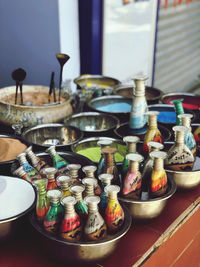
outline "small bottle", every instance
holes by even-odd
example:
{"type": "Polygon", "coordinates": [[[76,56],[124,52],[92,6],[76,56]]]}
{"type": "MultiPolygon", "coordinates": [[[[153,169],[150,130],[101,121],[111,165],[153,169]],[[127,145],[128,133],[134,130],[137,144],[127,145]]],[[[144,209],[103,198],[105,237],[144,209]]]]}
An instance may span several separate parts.
{"type": "Polygon", "coordinates": [[[76,242],[80,241],[82,233],[82,228],[81,221],[79,216],[75,211],[74,206],[76,202],[75,198],[72,196],[66,196],[68,197],[64,197],[61,202],[65,209],[65,214],[63,219],[61,223],[60,234],[61,237],[68,241],[71,241],[76,242]]]}
{"type": "Polygon", "coordinates": [[[19,177],[30,182],[30,180],[27,174],[24,170],[23,166],[20,166],[20,167],[16,169],[13,173],[15,175],[18,177],[19,177]]]}
{"type": "Polygon", "coordinates": [[[150,148],[148,145],[149,142],[152,141],[160,143],[163,143],[163,138],[160,131],[159,130],[157,124],[157,117],[159,113],[160,112],[154,111],[150,111],[148,112],[147,113],[148,117],[148,121],[149,125],[148,129],[145,135],[143,146],[143,152],[147,154],[149,152],[150,148]]]}
{"type": "Polygon", "coordinates": [[[101,155],[97,168],[97,172],[98,178],[100,174],[103,173],[104,165],[105,165],[103,153],[102,155],[102,149],[106,147],[110,147],[112,145],[113,141],[108,139],[104,139],[106,140],[99,140],[97,143],[97,145],[101,147],[101,155]]]}
{"type": "Polygon", "coordinates": [[[179,117],[177,116],[184,113],[184,110],[182,105],[183,99],[176,99],[178,100],[174,100],[171,102],[175,105],[174,106],[176,114],[176,125],[179,125],[177,126],[181,125],[181,121],[179,117]]]}
{"type": "Polygon", "coordinates": [[[72,178],[69,176],[65,175],[61,175],[57,177],[56,180],[57,184],[60,184],[60,187],[62,192],[61,201],[64,197],[71,196],[70,187],[70,186],[72,183],[72,178]]]}
{"type": "Polygon", "coordinates": [[[47,190],[46,192],[47,179],[43,178],[44,179],[38,179],[34,181],[33,180],[33,185],[36,187],[37,191],[37,196],[36,209],[36,213],[37,219],[39,223],[43,223],[44,220],[49,208],[49,205],[47,199],[47,190]]]}
{"type": "Polygon", "coordinates": [[[114,155],[117,150],[117,149],[112,147],[102,148],[102,152],[104,156],[105,163],[103,173],[113,174],[113,178],[112,183],[121,186],[121,181],[116,164],[114,159],[114,155]]]}
{"type": "Polygon", "coordinates": [[[188,130],[188,128],[183,126],[175,126],[172,128],[175,133],[175,140],[174,145],[170,148],[168,152],[167,157],[165,160],[165,167],[169,169],[177,171],[181,171],[192,170],[194,164],[194,160],[195,160],[193,155],[189,148],[186,146],[184,141],[185,139],[185,134],[188,130]]]}
{"type": "Polygon", "coordinates": [[[102,211],[102,215],[104,213],[107,206],[108,200],[107,192],[105,191],[105,187],[111,184],[111,180],[113,179],[113,175],[112,174],[108,174],[102,173],[104,174],[100,174],[99,177],[98,177],[102,184],[102,188],[103,188],[102,192],[100,196],[100,200],[99,207],[100,211],[102,211]]]}
{"type": "MultiPolygon", "coordinates": [[[[137,144],[140,140],[140,138],[136,136],[125,136],[123,139],[124,142],[126,143],[127,147],[126,155],[132,153],[137,153],[137,144]]],[[[125,177],[128,171],[129,167],[129,161],[125,156],[123,163],[123,168],[122,166],[123,172],[123,176],[125,177]]]]}
{"type": "Polygon", "coordinates": [[[129,127],[134,130],[140,129],[144,128],[147,123],[147,119],[146,112],[148,111],[147,100],[146,102],[145,91],[145,80],[149,79],[147,78],[149,77],[135,77],[134,79],[135,87],[133,90],[133,97],[131,110],[130,114],[129,127]]]}
{"type": "Polygon", "coordinates": [[[166,158],[167,154],[166,152],[160,151],[154,151],[150,153],[150,156],[154,159],[153,170],[151,176],[151,185],[150,187],[151,191],[150,193],[153,198],[162,196],[163,195],[164,195],[167,189],[168,185],[167,181],[167,177],[166,173],[164,169],[164,159],[166,158]]]}
{"type": "Polygon", "coordinates": [[[88,212],[88,208],[84,201],[83,202],[83,198],[82,195],[85,189],[85,186],[83,185],[74,185],[70,187],[70,191],[73,196],[74,194],[74,196],[76,200],[75,209],[76,211],[83,220],[84,222],[86,215],[87,217],[88,212]]]}
{"type": "Polygon", "coordinates": [[[22,166],[28,177],[28,181],[32,182],[32,181],[36,179],[40,179],[42,178],[36,169],[30,165],[26,158],[26,154],[23,152],[17,156],[17,158],[20,164],[20,166],[22,166]]]}
{"type": "Polygon", "coordinates": [[[101,240],[106,237],[107,232],[107,228],[105,222],[103,218],[100,214],[98,210],[98,205],[100,201],[100,198],[97,196],[89,196],[85,198],[85,201],[88,206],[88,217],[84,230],[85,239],[91,241],[96,241],[101,240]]]}
{"type": "Polygon", "coordinates": [[[194,133],[194,136],[196,143],[200,143],[200,126],[199,126],[195,129],[194,133]]]}
{"type": "Polygon", "coordinates": [[[150,155],[151,152],[155,151],[159,151],[163,149],[164,147],[164,145],[160,143],[152,141],[148,143],[148,145],[150,148],[149,155],[148,157],[144,163],[144,167],[142,173],[142,187],[141,200],[148,200],[149,198],[149,194],[150,182],[151,174],[153,170],[153,159],[150,155]]]}
{"type": "Polygon", "coordinates": [[[97,179],[93,178],[83,178],[82,181],[83,185],[85,185],[84,197],[91,196],[95,195],[94,189],[96,186],[98,182],[97,179]]]}
{"type": "Polygon", "coordinates": [[[144,157],[139,154],[133,153],[129,154],[127,154],[126,157],[130,162],[129,167],[129,169],[126,176],[124,180],[122,194],[127,198],[136,199],[140,199],[142,183],[142,178],[141,174],[139,170],[139,163],[143,161],[144,157]]]}
{"type": "Polygon", "coordinates": [[[116,185],[110,185],[105,188],[105,190],[108,195],[108,204],[105,211],[105,221],[109,231],[112,233],[114,233],[118,231],[122,226],[124,221],[124,212],[118,200],[117,195],[119,193],[120,189],[120,187],[116,185]]]}
{"type": "Polygon", "coordinates": [[[57,172],[57,169],[53,167],[49,167],[44,169],[44,173],[46,176],[48,180],[47,185],[47,191],[54,189],[56,189],[58,187],[56,183],[55,176],[57,172]]]}
{"type": "Polygon", "coordinates": [[[196,142],[192,133],[191,126],[191,118],[194,116],[191,114],[181,114],[179,115],[178,116],[178,117],[181,121],[181,125],[187,127],[188,129],[188,130],[185,135],[185,142],[186,146],[190,149],[194,156],[195,158],[196,154],[196,142]]]}
{"type": "MultiPolygon", "coordinates": [[[[96,179],[95,176],[95,172],[97,169],[97,167],[92,165],[86,165],[88,166],[84,166],[82,169],[82,170],[85,174],[87,178],[92,178],[96,179]]],[[[98,182],[97,180],[97,184],[96,184],[94,189],[95,195],[101,196],[100,195],[102,191],[101,188],[98,183],[98,182]]]]}
{"type": "Polygon", "coordinates": [[[56,235],[58,232],[60,224],[63,218],[64,212],[63,207],[60,202],[60,200],[62,193],[61,191],[57,189],[52,189],[54,190],[49,190],[47,193],[47,198],[49,199],[50,205],[49,209],[45,217],[43,225],[44,225],[45,230],[54,235],[56,235]]]}
{"type": "Polygon", "coordinates": [[[68,162],[57,153],[55,149],[55,146],[51,146],[45,150],[47,151],[45,152],[49,153],[53,161],[53,167],[55,167],[61,175],[62,174],[66,174],[68,173],[68,169],[67,168],[68,162]]]}
{"type": "Polygon", "coordinates": [[[30,146],[24,151],[30,160],[34,168],[39,172],[42,177],[45,177],[44,170],[44,168],[49,167],[50,167],[47,163],[37,156],[35,154],[32,150],[32,146],[30,146]]]}
{"type": "Polygon", "coordinates": [[[71,176],[72,180],[72,184],[80,184],[79,173],[79,169],[80,171],[81,165],[79,164],[68,164],[67,168],[69,171],[69,175],[71,176]]]}

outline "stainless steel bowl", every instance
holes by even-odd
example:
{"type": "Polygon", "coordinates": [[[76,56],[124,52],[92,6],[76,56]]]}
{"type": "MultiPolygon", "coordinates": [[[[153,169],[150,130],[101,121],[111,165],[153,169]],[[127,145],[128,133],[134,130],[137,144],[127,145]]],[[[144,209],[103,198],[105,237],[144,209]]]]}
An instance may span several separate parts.
{"type": "Polygon", "coordinates": [[[158,217],[161,213],[166,205],[168,199],[175,193],[176,189],[176,184],[172,178],[168,176],[168,180],[169,188],[165,194],[164,196],[148,200],[136,200],[128,199],[123,197],[119,197],[119,200],[123,202],[128,208],[134,220],[149,220],[158,217]]]}
{"type": "Polygon", "coordinates": [[[115,249],[119,243],[121,238],[126,234],[129,229],[131,225],[132,221],[130,214],[127,208],[123,207],[124,208],[125,218],[124,223],[120,231],[113,235],[109,235],[106,239],[100,241],[80,242],[73,243],[51,236],[37,223],[37,222],[33,212],[30,217],[30,221],[32,225],[40,235],[41,240],[40,244],[42,245],[42,249],[46,250],[49,256],[53,256],[58,260],[64,262],[81,262],[83,263],[88,262],[92,262],[104,259],[114,252],[115,249]]]}
{"type": "Polygon", "coordinates": [[[62,124],[55,124],[51,123],[53,124],[41,124],[26,130],[22,133],[22,138],[27,142],[37,148],[43,149],[43,150],[52,145],[54,145],[59,148],[70,148],[71,145],[74,144],[79,141],[83,138],[83,133],[77,128],[73,126],[65,126],[62,124]]]}
{"type": "Polygon", "coordinates": [[[119,120],[114,116],[96,112],[83,112],[81,113],[75,114],[70,117],[65,119],[64,121],[64,125],[69,126],[73,126],[79,128],[82,132],[87,133],[91,133],[95,135],[98,133],[99,134],[105,134],[109,131],[111,131],[116,128],[119,124],[119,120]]]}

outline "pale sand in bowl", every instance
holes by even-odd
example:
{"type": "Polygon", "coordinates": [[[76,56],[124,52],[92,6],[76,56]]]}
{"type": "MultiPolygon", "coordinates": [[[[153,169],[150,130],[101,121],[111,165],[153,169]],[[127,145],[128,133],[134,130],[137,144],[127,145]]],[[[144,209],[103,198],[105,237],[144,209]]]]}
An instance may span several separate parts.
{"type": "Polygon", "coordinates": [[[5,137],[6,138],[0,138],[0,162],[3,162],[13,160],[21,153],[27,148],[27,146],[21,142],[19,140],[5,137]]]}

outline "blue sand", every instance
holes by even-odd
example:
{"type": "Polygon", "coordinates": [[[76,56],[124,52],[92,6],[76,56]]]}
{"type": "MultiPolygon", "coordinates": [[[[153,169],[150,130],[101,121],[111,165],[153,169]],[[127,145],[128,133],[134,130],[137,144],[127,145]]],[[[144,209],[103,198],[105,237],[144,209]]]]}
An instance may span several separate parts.
{"type": "Polygon", "coordinates": [[[122,102],[120,103],[111,103],[103,106],[97,107],[96,108],[97,110],[107,112],[130,112],[131,110],[131,104],[122,102]]]}
{"type": "Polygon", "coordinates": [[[176,112],[172,111],[160,111],[159,116],[158,114],[158,119],[156,119],[160,122],[167,123],[176,123],[176,112]]]}

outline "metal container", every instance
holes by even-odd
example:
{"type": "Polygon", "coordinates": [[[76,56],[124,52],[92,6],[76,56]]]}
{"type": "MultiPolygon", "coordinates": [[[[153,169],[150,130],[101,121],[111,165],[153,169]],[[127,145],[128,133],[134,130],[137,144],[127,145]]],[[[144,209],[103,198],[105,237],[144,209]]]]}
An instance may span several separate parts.
{"type": "Polygon", "coordinates": [[[74,144],[82,139],[84,134],[77,128],[73,126],[64,126],[64,124],[59,124],[54,123],[50,124],[43,124],[30,128],[26,130],[22,133],[22,138],[36,149],[43,150],[52,145],[54,145],[59,149],[66,149],[70,150],[70,145],[74,144]]]}
{"type": "Polygon", "coordinates": [[[114,116],[101,113],[93,112],[81,112],[83,113],[78,113],[73,115],[69,117],[64,120],[64,125],[67,125],[74,126],[80,129],[86,135],[93,135],[91,136],[100,135],[104,135],[104,136],[112,132],[119,124],[119,120],[114,116]]]}
{"type": "Polygon", "coordinates": [[[119,199],[121,202],[127,206],[131,214],[133,219],[138,220],[149,220],[157,217],[161,214],[163,210],[166,205],[168,199],[175,193],[176,189],[176,184],[172,178],[168,176],[168,182],[169,188],[165,194],[164,196],[148,200],[134,200],[126,198],[120,196],[119,199]]]}
{"type": "Polygon", "coordinates": [[[124,223],[120,231],[113,235],[108,235],[106,239],[98,241],[80,242],[72,243],[56,237],[49,235],[37,222],[35,218],[34,213],[30,216],[30,221],[32,225],[39,234],[40,236],[40,240],[39,244],[41,244],[43,249],[47,252],[50,257],[55,257],[58,261],[67,262],[74,262],[87,263],[101,260],[107,257],[113,253],[118,244],[120,245],[120,239],[126,234],[130,227],[132,222],[130,214],[127,208],[123,207],[124,208],[125,218],[124,223]]]}

